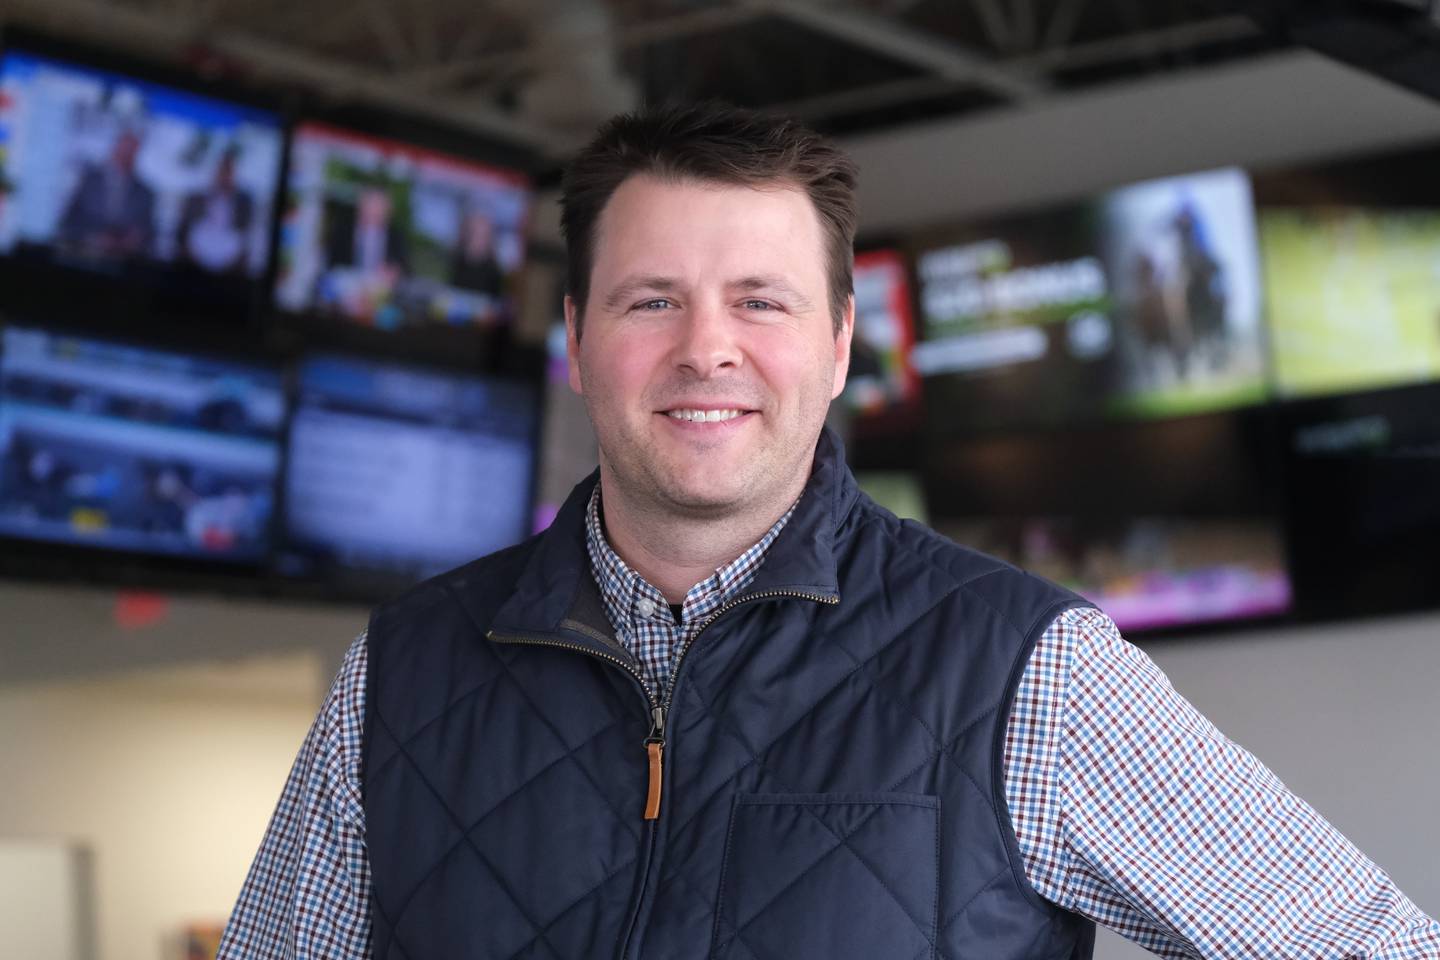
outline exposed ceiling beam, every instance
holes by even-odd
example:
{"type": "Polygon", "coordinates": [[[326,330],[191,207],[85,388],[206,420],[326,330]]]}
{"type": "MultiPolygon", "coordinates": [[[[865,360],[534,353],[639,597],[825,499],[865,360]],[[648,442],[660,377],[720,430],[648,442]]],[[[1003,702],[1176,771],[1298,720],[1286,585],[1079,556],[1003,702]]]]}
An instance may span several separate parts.
{"type": "MultiPolygon", "coordinates": [[[[1175,53],[1210,43],[1250,38],[1261,32],[1254,23],[1244,17],[1221,17],[1172,27],[1066,47],[1010,59],[1000,63],[1035,71],[1097,66],[1160,52],[1175,53]]],[[[862,110],[874,109],[960,90],[972,84],[940,77],[925,77],[877,84],[850,91],[776,104],[772,109],[812,121],[862,110]]]]}
{"type": "MultiPolygon", "coordinates": [[[[536,43],[517,51],[480,56],[465,56],[451,61],[398,74],[393,81],[420,91],[434,90],[465,82],[469,78],[499,74],[510,76],[542,71],[552,64],[548,60],[553,54],[545,45],[536,43]]],[[[742,6],[721,5],[652,19],[622,27],[609,36],[597,34],[594,42],[612,43],[620,50],[723,29],[753,20],[761,15],[758,11],[742,6]]]]}
{"type": "Polygon", "coordinates": [[[1060,0],[1053,11],[1045,31],[1041,46],[1045,48],[1059,48],[1068,43],[1073,35],[1084,7],[1091,0],[1060,0]]]}
{"type": "Polygon", "coordinates": [[[123,37],[129,46],[170,56],[199,41],[256,73],[280,82],[315,88],[328,96],[360,99],[483,134],[500,137],[553,155],[572,147],[569,137],[510,115],[486,103],[441,96],[417,94],[393,82],[387,75],[312,55],[295,48],[227,29],[210,29],[186,19],[149,13],[131,6],[97,0],[4,0],[4,14],[32,24],[110,44],[123,37]]]}
{"type": "Polygon", "coordinates": [[[1095,66],[1159,54],[1177,53],[1209,44],[1246,39],[1259,35],[1262,31],[1252,20],[1241,16],[1223,16],[1168,27],[1131,33],[1085,43],[1059,47],[1016,58],[1006,62],[1037,71],[1047,71],[1095,66]]]}
{"type": "Polygon", "coordinates": [[[802,0],[745,0],[745,5],[756,10],[780,16],[831,36],[929,71],[943,78],[982,86],[1011,100],[1025,101],[1043,95],[1046,86],[1043,80],[985,57],[962,46],[867,11],[802,0]]]}

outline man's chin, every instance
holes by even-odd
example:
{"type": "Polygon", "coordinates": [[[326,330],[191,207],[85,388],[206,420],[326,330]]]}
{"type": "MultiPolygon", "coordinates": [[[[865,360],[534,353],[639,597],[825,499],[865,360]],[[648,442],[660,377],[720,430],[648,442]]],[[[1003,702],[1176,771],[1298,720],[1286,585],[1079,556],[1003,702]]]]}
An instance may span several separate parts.
{"type": "Polygon", "coordinates": [[[676,511],[698,517],[712,518],[734,512],[746,503],[743,489],[732,489],[713,484],[671,484],[663,484],[660,491],[662,498],[676,511]]]}

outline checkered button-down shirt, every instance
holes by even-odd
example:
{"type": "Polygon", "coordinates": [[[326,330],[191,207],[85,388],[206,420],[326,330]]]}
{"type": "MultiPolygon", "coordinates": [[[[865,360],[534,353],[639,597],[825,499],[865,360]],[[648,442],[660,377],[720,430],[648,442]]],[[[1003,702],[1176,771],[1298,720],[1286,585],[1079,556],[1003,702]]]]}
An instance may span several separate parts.
{"type": "MultiPolygon", "coordinates": [[[[1085,609],[1063,612],[1040,637],[1022,676],[1009,721],[1004,761],[1005,791],[1027,878],[1040,894],[1167,957],[1440,960],[1440,925],[1420,911],[1380,870],[1248,752],[1226,738],[1179,695],[1149,658],[1124,640],[1106,615],[1085,609]]],[[[352,645],[333,688],[301,749],[222,941],[218,960],[359,960],[370,957],[370,882],[359,788],[367,654],[364,634],[352,645]]],[[[663,683],[686,623],[704,616],[745,584],[763,559],[765,546],[747,551],[750,562],[721,569],[717,583],[687,595],[681,624],[663,628],[639,599],[657,603],[658,590],[604,568],[608,549],[592,502],[592,559],[608,612],[652,674],[649,682],[663,683]],[[643,610],[638,631],[628,621],[643,610]]]]}
{"type": "Polygon", "coordinates": [[[794,512],[794,504],[755,545],[687,591],[677,621],[664,595],[630,568],[610,546],[604,533],[600,489],[597,483],[587,511],[587,546],[593,574],[599,587],[606,613],[616,632],[616,638],[638,658],[646,684],[657,698],[665,690],[675,659],[712,614],[750,583],[773,543],[794,512]]]}

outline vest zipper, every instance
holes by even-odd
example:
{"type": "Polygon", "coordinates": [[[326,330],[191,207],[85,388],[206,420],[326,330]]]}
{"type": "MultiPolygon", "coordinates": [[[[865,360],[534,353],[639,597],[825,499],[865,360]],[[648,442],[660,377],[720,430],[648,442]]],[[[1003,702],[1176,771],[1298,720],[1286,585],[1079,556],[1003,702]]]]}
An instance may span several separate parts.
{"type": "MultiPolygon", "coordinates": [[[[662,703],[657,701],[647,682],[635,668],[621,658],[578,644],[538,637],[504,636],[488,631],[486,637],[495,642],[547,646],[576,651],[616,664],[636,678],[650,704],[651,730],[645,741],[649,774],[646,806],[643,819],[652,823],[659,818],[663,772],[663,751],[666,743],[665,728],[682,662],[703,632],[728,610],[752,601],[777,598],[797,598],[830,605],[839,604],[839,597],[778,590],[745,595],[725,603],[703,622],[676,655],[662,703]]],[[[620,957],[627,958],[648,889],[654,851],[654,838],[652,831],[648,834],[638,898],[624,936],[620,957]]]]}
{"type": "Polygon", "coordinates": [[[646,679],[629,663],[619,657],[579,644],[545,638],[500,635],[488,630],[486,638],[494,642],[527,645],[549,646],[579,652],[613,663],[632,675],[640,685],[650,705],[651,730],[643,742],[646,748],[649,777],[646,803],[643,820],[658,820],[663,780],[663,752],[666,744],[665,729],[681,664],[685,656],[706,629],[728,610],[751,601],[785,597],[803,599],[830,605],[838,604],[839,597],[787,591],[766,591],[736,598],[724,604],[700,625],[693,636],[682,646],[675,659],[662,701],[657,701],[646,679]]]}

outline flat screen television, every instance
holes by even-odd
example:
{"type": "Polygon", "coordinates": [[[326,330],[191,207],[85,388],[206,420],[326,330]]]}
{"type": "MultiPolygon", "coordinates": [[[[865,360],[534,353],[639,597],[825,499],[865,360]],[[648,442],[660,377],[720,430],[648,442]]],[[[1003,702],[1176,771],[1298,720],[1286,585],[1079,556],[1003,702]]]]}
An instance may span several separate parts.
{"type": "Polygon", "coordinates": [[[1091,600],[1128,633],[1268,618],[1291,612],[1294,599],[1280,523],[1269,517],[1203,517],[1115,516],[1007,516],[946,520],[939,528],[950,537],[1061,584],[1091,600]]]}
{"type": "Polygon", "coordinates": [[[318,315],[383,330],[439,326],[495,328],[514,320],[532,192],[527,176],[518,171],[400,141],[315,122],[303,122],[294,130],[286,189],[287,204],[279,236],[276,303],[290,313],[318,315]]]}
{"type": "Polygon", "coordinates": [[[0,252],[13,259],[145,282],[181,282],[186,277],[215,297],[242,296],[267,270],[273,206],[283,157],[283,132],[279,117],[272,112],[68,60],[12,48],[0,56],[0,252]]]}
{"type": "Polygon", "coordinates": [[[944,232],[944,239],[923,245],[917,257],[922,334],[911,359],[920,374],[931,431],[945,435],[1187,415],[1254,404],[1267,396],[1257,235],[1248,177],[1236,168],[1139,183],[1069,207],[944,232]]]}
{"type": "Polygon", "coordinates": [[[1294,612],[1298,600],[1288,566],[1275,435],[1268,406],[1159,421],[1141,421],[1052,431],[987,434],[933,445],[925,456],[926,499],[932,525],[953,539],[1048,577],[1093,600],[1129,632],[1156,631],[1272,618],[1294,612]]]}
{"type": "Polygon", "coordinates": [[[1307,617],[1316,619],[1393,613],[1434,607],[1440,594],[1440,565],[1434,557],[1440,531],[1440,382],[1355,394],[1328,396],[1284,404],[1279,407],[1280,444],[1285,460],[1286,495],[1291,563],[1307,617]]]}
{"type": "Polygon", "coordinates": [[[280,442],[285,412],[283,381],[278,369],[14,325],[0,333],[0,536],[153,555],[260,564],[267,552],[280,463],[280,442]]]}
{"type": "Polygon", "coordinates": [[[456,373],[336,355],[307,358],[299,367],[289,439],[283,502],[284,540],[278,560],[281,574],[377,588],[417,580],[519,541],[530,533],[540,393],[534,381],[456,373]]]}
{"type": "Polygon", "coordinates": [[[1440,380],[1440,209],[1371,207],[1336,204],[1327,206],[1262,207],[1260,216],[1267,308],[1273,348],[1276,389],[1281,397],[1309,397],[1440,380]]]}

